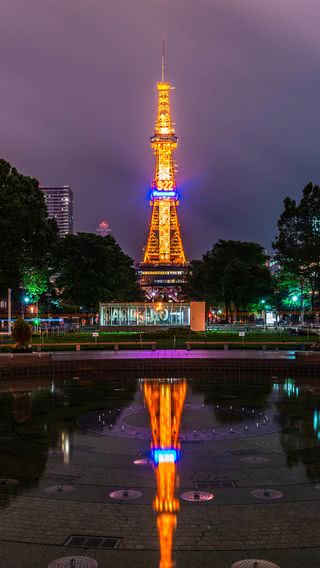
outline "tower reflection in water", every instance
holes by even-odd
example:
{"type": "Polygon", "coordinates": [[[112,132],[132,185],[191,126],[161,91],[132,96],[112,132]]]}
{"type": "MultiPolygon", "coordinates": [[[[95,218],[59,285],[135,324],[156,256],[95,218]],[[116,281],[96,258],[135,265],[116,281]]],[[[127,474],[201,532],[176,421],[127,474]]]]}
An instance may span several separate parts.
{"type": "Polygon", "coordinates": [[[187,389],[186,379],[148,379],[143,382],[144,397],[149,411],[152,436],[151,445],[151,452],[157,485],[157,494],[153,502],[153,507],[157,514],[157,524],[160,546],[160,568],[170,568],[174,566],[172,558],[173,535],[177,524],[177,513],[179,509],[179,501],[175,494],[177,479],[176,465],[180,455],[180,448],[179,433],[183,408],[187,389]]]}

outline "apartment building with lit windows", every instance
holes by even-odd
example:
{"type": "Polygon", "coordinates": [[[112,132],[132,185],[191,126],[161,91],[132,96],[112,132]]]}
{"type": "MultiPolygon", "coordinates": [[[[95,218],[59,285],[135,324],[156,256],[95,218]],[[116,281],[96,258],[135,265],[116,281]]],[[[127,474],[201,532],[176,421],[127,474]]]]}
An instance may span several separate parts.
{"type": "Polygon", "coordinates": [[[49,217],[55,219],[58,226],[60,238],[73,233],[73,193],[70,186],[64,185],[66,186],[54,187],[41,187],[41,189],[44,193],[49,217]]]}

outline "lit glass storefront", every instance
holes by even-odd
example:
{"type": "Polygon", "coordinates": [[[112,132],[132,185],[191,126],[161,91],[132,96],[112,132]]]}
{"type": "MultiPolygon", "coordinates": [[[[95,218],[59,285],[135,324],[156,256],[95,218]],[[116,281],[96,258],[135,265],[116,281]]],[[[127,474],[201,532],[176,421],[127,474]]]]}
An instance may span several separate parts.
{"type": "Polygon", "coordinates": [[[100,303],[100,312],[99,319],[101,327],[114,326],[168,326],[190,326],[190,305],[177,303],[100,303]]]}

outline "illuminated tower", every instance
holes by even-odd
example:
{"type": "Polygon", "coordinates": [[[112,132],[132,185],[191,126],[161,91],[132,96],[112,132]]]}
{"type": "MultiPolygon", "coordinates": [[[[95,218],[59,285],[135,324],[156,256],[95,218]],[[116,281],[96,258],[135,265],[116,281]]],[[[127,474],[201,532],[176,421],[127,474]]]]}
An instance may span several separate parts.
{"type": "Polygon", "coordinates": [[[145,400],[149,410],[152,435],[151,448],[157,483],[157,494],[153,503],[154,509],[157,513],[157,523],[160,545],[160,568],[172,568],[174,564],[172,558],[173,535],[177,524],[177,513],[179,509],[179,502],[175,495],[176,481],[176,463],[180,452],[179,431],[187,387],[186,380],[146,380],[143,387],[145,400]]]}
{"type": "Polygon", "coordinates": [[[108,222],[106,220],[102,220],[99,224],[97,229],[96,232],[98,235],[104,237],[110,234],[111,234],[111,229],[108,222]]]}
{"type": "Polygon", "coordinates": [[[169,286],[183,281],[186,265],[186,260],[181,235],[177,208],[179,204],[179,196],[175,176],[175,166],[173,154],[177,146],[178,139],[175,133],[171,115],[170,98],[171,84],[165,80],[164,52],[162,58],[162,80],[157,84],[158,96],[158,104],[154,135],[149,139],[155,156],[155,168],[150,195],[151,217],[147,242],[144,252],[143,262],[140,266],[141,270],[141,282],[143,287],[154,284],[169,286]]]}

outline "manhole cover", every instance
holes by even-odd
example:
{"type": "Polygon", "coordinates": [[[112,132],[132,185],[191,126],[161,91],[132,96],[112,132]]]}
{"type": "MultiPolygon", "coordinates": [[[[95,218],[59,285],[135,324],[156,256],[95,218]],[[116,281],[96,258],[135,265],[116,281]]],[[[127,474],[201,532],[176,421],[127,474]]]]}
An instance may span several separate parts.
{"type": "Polygon", "coordinates": [[[19,484],[18,480],[14,479],[6,478],[0,478],[0,487],[13,487],[19,484]]]}
{"type": "Polygon", "coordinates": [[[279,566],[269,561],[264,560],[250,559],[245,559],[247,560],[242,560],[233,564],[231,568],[280,568],[279,566]]]}
{"type": "Polygon", "coordinates": [[[279,491],[270,489],[259,489],[252,491],[251,494],[258,499],[271,500],[279,499],[283,497],[283,493],[279,491]]]}
{"type": "Polygon", "coordinates": [[[269,460],[269,459],[262,456],[247,456],[247,457],[240,458],[242,462],[250,464],[264,464],[268,462],[269,460]]]}
{"type": "Polygon", "coordinates": [[[98,564],[96,560],[88,557],[78,556],[70,556],[55,560],[48,565],[48,568],[98,568],[98,564]]]}
{"type": "Polygon", "coordinates": [[[195,502],[199,502],[208,501],[212,500],[214,497],[213,493],[202,491],[190,491],[181,494],[181,498],[186,501],[195,502]]]}
{"type": "Polygon", "coordinates": [[[74,491],[74,487],[70,485],[53,485],[55,486],[50,486],[44,489],[45,492],[49,494],[62,494],[69,493],[73,491],[74,491]]]}
{"type": "Polygon", "coordinates": [[[123,490],[120,490],[114,491],[109,494],[110,498],[120,500],[132,500],[140,498],[142,495],[141,491],[121,489],[123,490]]]}

